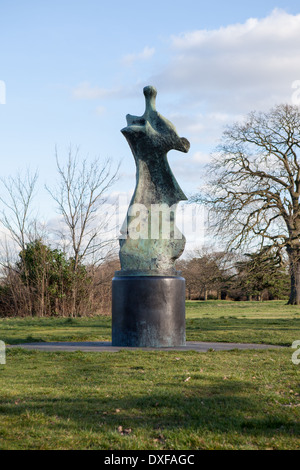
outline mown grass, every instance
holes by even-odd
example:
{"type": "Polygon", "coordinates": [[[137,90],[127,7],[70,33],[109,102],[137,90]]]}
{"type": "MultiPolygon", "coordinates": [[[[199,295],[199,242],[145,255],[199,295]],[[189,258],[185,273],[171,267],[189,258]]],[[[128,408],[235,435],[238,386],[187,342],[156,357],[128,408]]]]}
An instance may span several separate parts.
{"type": "MultiPolygon", "coordinates": [[[[218,301],[196,302],[186,302],[186,336],[188,341],[214,341],[276,344],[289,346],[295,339],[300,338],[300,308],[286,305],[284,301],[262,302],[222,302],[218,301]]],[[[92,318],[19,318],[0,319],[0,339],[9,344],[19,344],[25,342],[64,341],[111,341],[111,316],[99,316],[92,318]]]]}
{"type": "Polygon", "coordinates": [[[231,302],[210,301],[206,302],[187,302],[186,308],[187,312],[187,339],[191,341],[214,341],[275,344],[289,346],[296,339],[300,339],[300,307],[287,305],[285,301],[253,302],[231,302]]]}
{"type": "Polygon", "coordinates": [[[7,364],[0,366],[1,380],[1,400],[0,449],[181,449],[299,449],[300,415],[299,384],[299,368],[291,362],[291,351],[286,348],[282,350],[256,351],[232,351],[200,353],[193,352],[123,351],[116,353],[47,353],[22,350],[18,348],[8,351],[7,364]]]}
{"type": "MultiPolygon", "coordinates": [[[[300,366],[292,363],[293,348],[287,347],[275,350],[215,351],[200,353],[189,351],[121,351],[116,353],[48,352],[29,351],[19,348],[7,350],[6,365],[0,365],[0,449],[163,449],[167,450],[228,449],[299,449],[300,420],[299,379],[300,366]]],[[[283,302],[252,303],[208,301],[204,302],[187,302],[187,340],[193,340],[265,343],[291,346],[293,341],[300,339],[299,324],[299,308],[286,306],[283,302]]],[[[0,339],[11,344],[29,341],[109,341],[111,337],[111,319],[106,317],[68,319],[0,319],[0,339]]]]}

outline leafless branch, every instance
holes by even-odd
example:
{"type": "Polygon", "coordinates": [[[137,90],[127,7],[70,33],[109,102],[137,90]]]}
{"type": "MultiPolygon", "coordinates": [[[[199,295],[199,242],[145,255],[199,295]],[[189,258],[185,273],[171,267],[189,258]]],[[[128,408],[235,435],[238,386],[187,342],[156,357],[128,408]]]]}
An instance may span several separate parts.
{"type": "Polygon", "coordinates": [[[92,257],[108,246],[107,234],[108,214],[101,212],[107,202],[108,192],[112,185],[117,181],[119,166],[115,169],[112,168],[112,161],[109,159],[102,161],[95,159],[91,162],[86,159],[80,160],[78,147],[75,151],[70,146],[67,163],[64,167],[60,162],[56,151],[56,160],[59,182],[57,188],[51,189],[47,187],[48,192],[50,193],[57,205],[58,211],[62,216],[65,227],[64,235],[69,241],[74,259],[74,263],[75,269],[82,260],[92,257]]]}

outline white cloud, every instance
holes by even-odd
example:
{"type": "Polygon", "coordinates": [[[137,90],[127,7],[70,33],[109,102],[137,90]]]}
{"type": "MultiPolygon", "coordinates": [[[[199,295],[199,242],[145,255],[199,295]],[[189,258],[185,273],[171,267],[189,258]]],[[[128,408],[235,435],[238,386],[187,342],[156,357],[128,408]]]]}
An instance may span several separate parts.
{"type": "Polygon", "coordinates": [[[187,50],[208,45],[224,50],[233,49],[239,49],[241,45],[248,47],[250,45],[256,44],[261,46],[262,40],[273,48],[274,43],[284,49],[285,42],[295,39],[299,33],[299,27],[300,15],[291,15],[280,9],[274,9],[272,13],[267,17],[259,20],[255,18],[249,18],[245,23],[241,24],[228,25],[227,27],[222,27],[216,30],[201,30],[183,34],[177,37],[173,36],[173,46],[178,50],[187,50]]]}
{"type": "Polygon", "coordinates": [[[121,61],[123,65],[130,66],[135,62],[138,61],[144,61],[149,59],[154,55],[155,51],[155,49],[147,46],[143,49],[143,51],[139,53],[126,54],[128,55],[123,56],[122,61],[121,61]]]}
{"type": "Polygon", "coordinates": [[[185,103],[189,105],[192,111],[196,106],[207,113],[218,113],[218,118],[223,115],[225,122],[231,113],[242,114],[253,109],[264,109],[281,102],[291,102],[293,90],[292,85],[295,80],[300,79],[299,53],[300,41],[300,15],[292,15],[276,8],[270,15],[262,19],[250,18],[245,23],[230,25],[214,30],[200,30],[185,33],[171,38],[173,58],[163,71],[158,75],[154,79],[160,89],[172,92],[185,93],[185,103]]]}
{"type": "Polygon", "coordinates": [[[113,89],[101,88],[96,86],[94,87],[93,88],[89,82],[82,82],[82,83],[72,90],[73,97],[76,99],[92,99],[90,100],[96,99],[109,98],[117,95],[120,93],[120,89],[117,88],[113,89]]]}

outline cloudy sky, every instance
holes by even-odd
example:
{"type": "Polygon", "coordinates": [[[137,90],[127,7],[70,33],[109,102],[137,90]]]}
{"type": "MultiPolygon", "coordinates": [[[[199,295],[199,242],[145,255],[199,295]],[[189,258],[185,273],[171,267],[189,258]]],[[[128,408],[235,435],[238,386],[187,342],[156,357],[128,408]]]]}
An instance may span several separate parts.
{"type": "MultiPolygon", "coordinates": [[[[188,154],[172,151],[169,155],[169,162],[180,185],[187,195],[193,194],[201,184],[203,167],[222,134],[225,125],[238,119],[253,110],[269,109],[273,105],[284,102],[300,104],[300,1],[288,0],[254,0],[250,2],[215,0],[154,0],[150,2],[114,0],[0,0],[1,27],[0,32],[1,55],[0,68],[0,134],[1,176],[12,175],[27,168],[39,171],[40,190],[36,202],[45,217],[51,217],[55,209],[43,188],[45,183],[50,184],[55,180],[55,145],[62,161],[66,158],[69,145],[79,146],[83,157],[112,157],[116,163],[121,161],[121,177],[113,190],[114,194],[131,195],[135,184],[135,166],[130,150],[120,131],[126,124],[126,113],[141,115],[144,111],[143,86],[152,85],[158,89],[157,110],[174,123],[179,134],[189,139],[192,145],[188,154]]],[[[189,243],[197,244],[201,237],[189,230],[186,236],[189,243]]]]}

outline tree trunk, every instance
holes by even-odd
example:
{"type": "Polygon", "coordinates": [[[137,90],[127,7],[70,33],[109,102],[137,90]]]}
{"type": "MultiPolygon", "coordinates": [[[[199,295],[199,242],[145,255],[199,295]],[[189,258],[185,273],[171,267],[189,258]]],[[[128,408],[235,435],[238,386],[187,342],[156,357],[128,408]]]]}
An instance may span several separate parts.
{"type": "Polygon", "coordinates": [[[73,286],[72,291],[71,309],[70,315],[71,317],[75,317],[76,310],[76,306],[77,290],[76,286],[73,286]]]}
{"type": "Polygon", "coordinates": [[[300,305],[300,250],[296,249],[292,250],[290,247],[287,251],[289,256],[290,266],[291,288],[290,295],[288,303],[290,305],[300,305]]]}

